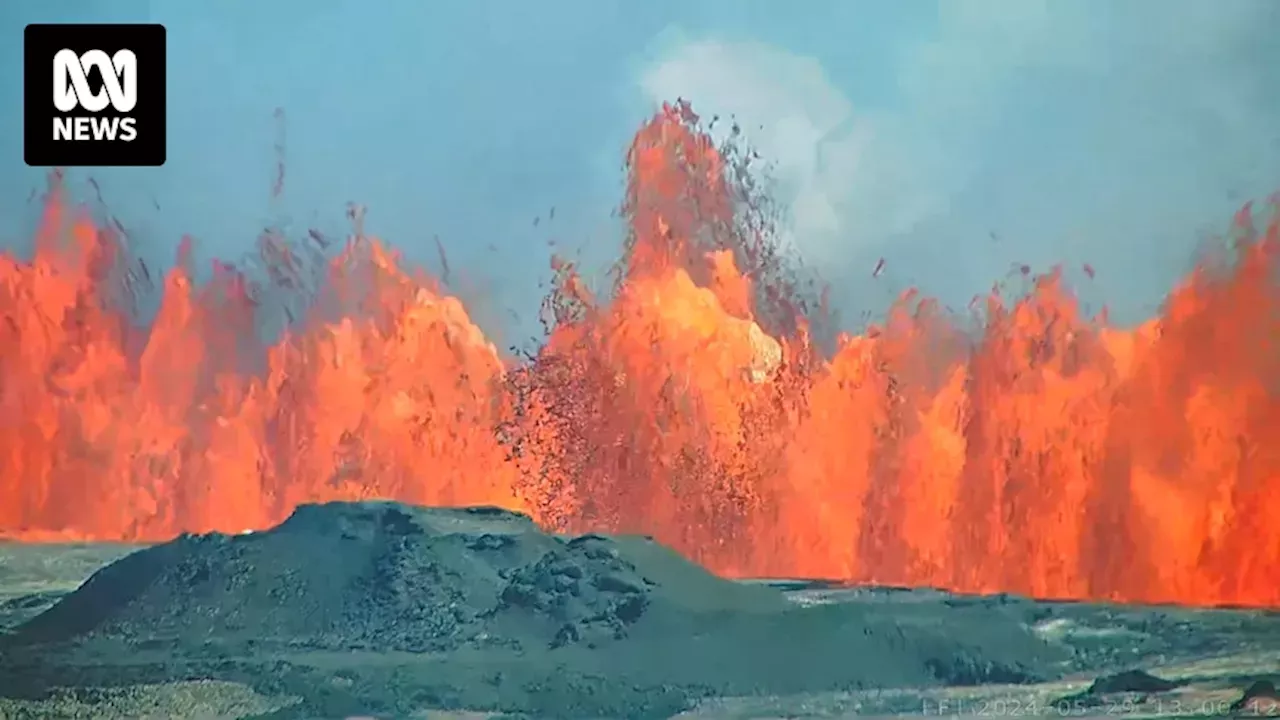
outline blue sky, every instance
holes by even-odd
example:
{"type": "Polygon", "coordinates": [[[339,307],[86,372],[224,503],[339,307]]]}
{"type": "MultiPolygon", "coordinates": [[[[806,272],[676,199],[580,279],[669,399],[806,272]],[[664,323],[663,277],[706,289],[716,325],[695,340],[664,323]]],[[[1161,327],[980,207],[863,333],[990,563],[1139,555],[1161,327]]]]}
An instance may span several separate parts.
{"type": "Polygon", "coordinates": [[[546,275],[549,238],[579,253],[588,267],[601,267],[615,255],[622,156],[631,133],[661,99],[687,96],[703,114],[735,114],[772,168],[788,221],[784,239],[829,280],[847,318],[881,310],[895,292],[912,283],[957,305],[1009,274],[1011,263],[1094,265],[1098,279],[1080,285],[1090,304],[1105,302],[1124,320],[1150,314],[1204,237],[1223,228],[1238,205],[1280,189],[1280,4],[1270,0],[948,0],[806,0],[795,4],[768,0],[434,0],[222,0],[150,2],[139,0],[8,0],[0,12],[0,140],[0,242],[20,248],[36,214],[26,199],[44,176],[21,162],[21,30],[27,22],[161,21],[169,30],[169,154],[165,168],[95,170],[109,205],[157,261],[168,260],[182,233],[196,236],[202,255],[231,258],[247,251],[263,224],[284,217],[296,232],[313,225],[340,231],[348,200],[367,205],[371,230],[431,267],[438,235],[487,329],[515,334],[506,309],[531,319],[546,275]],[[287,179],[284,198],[270,202],[277,106],[286,112],[287,179]],[[870,278],[879,257],[887,258],[884,277],[870,278]]]}

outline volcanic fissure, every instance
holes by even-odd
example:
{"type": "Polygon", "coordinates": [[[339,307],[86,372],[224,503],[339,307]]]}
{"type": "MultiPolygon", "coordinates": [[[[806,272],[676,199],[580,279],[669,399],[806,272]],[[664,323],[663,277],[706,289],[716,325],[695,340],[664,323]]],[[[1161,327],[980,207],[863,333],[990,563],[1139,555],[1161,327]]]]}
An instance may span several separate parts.
{"type": "Polygon", "coordinates": [[[1058,272],[1029,279],[1030,291],[1011,300],[994,293],[963,318],[914,293],[903,295],[881,323],[856,336],[828,337],[821,297],[789,273],[733,151],[715,145],[686,104],[666,106],[638,131],[628,156],[628,240],[608,297],[594,296],[571,263],[556,260],[556,287],[545,304],[546,342],[528,358],[500,352],[437,281],[405,266],[387,245],[358,231],[327,257],[318,234],[295,243],[269,233],[260,240],[258,272],[219,264],[210,282],[196,284],[186,249],[162,281],[159,312],[142,328],[130,301],[148,270],[127,253],[119,231],[74,207],[58,183],[49,194],[31,260],[0,254],[0,534],[20,539],[163,540],[185,531],[239,531],[274,526],[301,503],[382,497],[429,505],[496,505],[525,512],[551,531],[644,532],[725,576],[801,576],[1074,598],[1280,606],[1280,286],[1280,215],[1256,226],[1247,208],[1234,220],[1232,245],[1205,259],[1170,292],[1160,315],[1133,329],[1086,316],[1058,272]],[[279,308],[285,329],[259,341],[279,308]]]}

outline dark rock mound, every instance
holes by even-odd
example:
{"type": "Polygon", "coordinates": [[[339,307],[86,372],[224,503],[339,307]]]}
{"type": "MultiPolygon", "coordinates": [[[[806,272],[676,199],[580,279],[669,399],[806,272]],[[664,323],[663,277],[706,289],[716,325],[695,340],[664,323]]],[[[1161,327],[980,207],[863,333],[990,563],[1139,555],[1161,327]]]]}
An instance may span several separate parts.
{"type": "Polygon", "coordinates": [[[524,648],[531,645],[560,646],[584,641],[593,645],[620,638],[656,604],[667,612],[699,606],[778,609],[784,605],[778,594],[720,580],[651,541],[588,536],[567,540],[540,532],[528,517],[496,508],[429,509],[382,502],[303,505],[280,526],[262,533],[190,535],[133,554],[103,568],[54,607],[17,630],[18,642],[54,642],[84,636],[146,641],[147,646],[253,648],[283,647],[336,650],[450,651],[464,646],[524,648]]]}
{"type": "Polygon", "coordinates": [[[1107,702],[1108,698],[1118,695],[1135,695],[1142,696],[1168,692],[1183,686],[1183,682],[1167,680],[1141,670],[1134,669],[1098,677],[1088,688],[1076,694],[1062,698],[1059,702],[1065,707],[1075,707],[1082,708],[1099,706],[1107,702]]]}
{"type": "Polygon", "coordinates": [[[129,555],[103,568],[50,609],[17,628],[1,651],[22,651],[23,663],[0,664],[0,682],[35,688],[73,676],[83,685],[210,677],[251,683],[262,692],[304,696],[303,710],[313,716],[342,716],[355,706],[401,716],[423,707],[496,709],[547,717],[672,715],[697,696],[783,694],[869,687],[1034,681],[1053,671],[1064,656],[1029,633],[1016,606],[1001,604],[945,608],[939,603],[793,605],[777,588],[720,579],[646,537],[587,535],[570,539],[541,532],[528,517],[494,508],[436,509],[381,502],[304,505],[276,529],[244,535],[188,535],[129,555]]]}
{"type": "Polygon", "coordinates": [[[1253,709],[1257,715],[1264,716],[1271,714],[1280,709],[1280,695],[1274,683],[1268,680],[1256,680],[1243,691],[1241,697],[1232,703],[1228,710],[1233,713],[1243,713],[1253,709]]]}
{"type": "Polygon", "coordinates": [[[1163,679],[1141,670],[1129,670],[1118,673],[1097,678],[1085,692],[1095,695],[1103,695],[1128,692],[1141,693],[1154,693],[1167,692],[1180,687],[1183,683],[1163,679]]]}

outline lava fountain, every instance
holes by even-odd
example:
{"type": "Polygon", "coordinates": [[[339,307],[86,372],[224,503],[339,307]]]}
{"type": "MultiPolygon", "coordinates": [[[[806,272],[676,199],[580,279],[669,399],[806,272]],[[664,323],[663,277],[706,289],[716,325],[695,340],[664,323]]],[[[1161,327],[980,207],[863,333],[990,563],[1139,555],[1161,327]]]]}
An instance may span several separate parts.
{"type": "Polygon", "coordinates": [[[627,240],[610,293],[594,297],[571,264],[556,260],[556,286],[544,306],[547,342],[528,358],[500,352],[437,281],[406,266],[387,245],[356,230],[336,252],[321,254],[319,234],[295,244],[269,233],[259,241],[260,273],[218,264],[209,282],[195,283],[187,244],[159,286],[159,310],[144,328],[132,303],[149,271],[130,256],[118,230],[73,207],[60,183],[52,184],[30,261],[0,255],[0,533],[17,539],[160,540],[184,531],[239,531],[278,523],[300,502],[381,497],[428,504],[498,504],[528,512],[549,529],[648,532],[724,575],[817,577],[1054,597],[1280,606],[1280,274],[1280,214],[1259,228],[1246,208],[1235,218],[1233,246],[1205,259],[1171,291],[1159,316],[1132,330],[1085,316],[1056,271],[1035,279],[1029,292],[1010,300],[993,291],[971,317],[958,317],[912,291],[902,296],[880,324],[820,351],[821,310],[792,282],[730,154],[714,145],[686,104],[665,107],[638,131],[628,155],[627,240]],[[261,331],[283,306],[282,331],[261,331]]]}

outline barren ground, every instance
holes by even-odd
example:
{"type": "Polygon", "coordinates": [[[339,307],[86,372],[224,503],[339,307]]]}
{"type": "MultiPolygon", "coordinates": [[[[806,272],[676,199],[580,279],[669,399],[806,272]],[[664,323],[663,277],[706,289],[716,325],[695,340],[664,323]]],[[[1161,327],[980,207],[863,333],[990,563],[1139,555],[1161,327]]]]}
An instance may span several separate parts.
{"type": "MultiPolygon", "coordinates": [[[[960,606],[997,605],[1012,607],[1042,639],[1071,650],[1058,679],[1043,683],[918,689],[890,688],[782,696],[721,697],[704,700],[676,717],[699,718],[972,716],[976,717],[1175,717],[1280,716],[1280,700],[1259,696],[1242,709],[1231,709],[1249,685],[1280,683],[1280,612],[1250,610],[1203,610],[1166,607],[1131,607],[1100,604],[1034,603],[1015,598],[969,598],[928,590],[848,589],[798,583],[783,584],[791,601],[803,605],[858,603],[870,612],[890,614],[908,609],[913,622],[947,623],[960,606]],[[1128,670],[1143,670],[1178,687],[1140,689],[1132,682],[1113,692],[1087,693],[1097,678],[1128,670]]],[[[0,687],[0,718],[218,718],[285,717],[301,699],[286,692],[268,692],[249,681],[203,678],[157,684],[115,683],[108,687],[78,687],[69,677],[67,686],[33,694],[20,687],[0,687]]],[[[122,545],[31,545],[0,542],[0,632],[7,632],[38,614],[80,585],[94,570],[137,549],[122,545]]],[[[335,690],[356,681],[344,668],[375,665],[411,669],[422,661],[407,653],[351,653],[341,657],[314,651],[278,658],[278,665],[329,673],[335,690]]],[[[464,718],[497,717],[487,713],[434,710],[426,703],[416,712],[419,717],[464,718]]],[[[139,665],[156,659],[136,658],[139,665]]]]}

